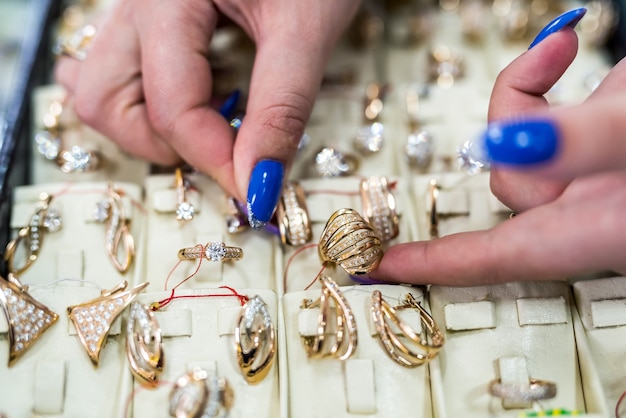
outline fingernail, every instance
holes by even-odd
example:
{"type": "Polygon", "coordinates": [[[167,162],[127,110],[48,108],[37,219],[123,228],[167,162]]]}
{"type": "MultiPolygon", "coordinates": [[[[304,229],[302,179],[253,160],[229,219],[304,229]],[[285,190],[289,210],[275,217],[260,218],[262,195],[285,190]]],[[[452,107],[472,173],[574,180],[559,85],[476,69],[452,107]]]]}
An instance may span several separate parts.
{"type": "Polygon", "coordinates": [[[229,96],[219,109],[219,112],[225,119],[230,121],[237,106],[239,101],[240,95],[240,91],[235,89],[229,96]]]}
{"type": "Polygon", "coordinates": [[[550,35],[563,29],[566,27],[574,28],[586,13],[588,9],[584,8],[579,8],[564,13],[558,16],[542,29],[530,45],[528,49],[532,48],[538,44],[550,35]]]}
{"type": "Polygon", "coordinates": [[[268,159],[259,161],[254,168],[250,178],[247,197],[248,219],[251,226],[256,229],[261,229],[270,221],[276,207],[282,189],[282,185],[284,174],[284,169],[283,164],[278,161],[268,159]]]}
{"type": "Polygon", "coordinates": [[[549,160],[554,157],[558,150],[560,136],[557,126],[551,121],[538,119],[507,123],[491,123],[482,139],[488,156],[491,162],[512,165],[527,165],[541,163],[549,160]]]}

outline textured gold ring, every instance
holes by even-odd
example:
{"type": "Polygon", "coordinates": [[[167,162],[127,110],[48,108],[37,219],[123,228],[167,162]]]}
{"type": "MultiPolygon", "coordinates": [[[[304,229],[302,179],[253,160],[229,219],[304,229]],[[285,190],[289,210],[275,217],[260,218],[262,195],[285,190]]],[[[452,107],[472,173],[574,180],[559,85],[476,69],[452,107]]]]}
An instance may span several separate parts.
{"type": "Polygon", "coordinates": [[[311,240],[312,234],[311,225],[306,204],[305,194],[303,189],[299,182],[291,181],[284,186],[282,194],[277,206],[276,213],[281,239],[284,244],[295,246],[300,246],[305,244],[311,240]]]}
{"type": "Polygon", "coordinates": [[[382,242],[386,242],[396,237],[399,233],[399,218],[396,211],[396,203],[395,198],[391,191],[386,177],[377,176],[373,176],[368,178],[363,179],[360,184],[360,193],[363,210],[363,216],[370,224],[382,242]]]}
{"type": "Polygon", "coordinates": [[[240,260],[243,256],[243,251],[240,247],[227,246],[222,242],[208,242],[207,244],[184,248],[178,251],[178,258],[181,260],[194,260],[204,258],[210,261],[217,262],[235,260],[240,260]]]}

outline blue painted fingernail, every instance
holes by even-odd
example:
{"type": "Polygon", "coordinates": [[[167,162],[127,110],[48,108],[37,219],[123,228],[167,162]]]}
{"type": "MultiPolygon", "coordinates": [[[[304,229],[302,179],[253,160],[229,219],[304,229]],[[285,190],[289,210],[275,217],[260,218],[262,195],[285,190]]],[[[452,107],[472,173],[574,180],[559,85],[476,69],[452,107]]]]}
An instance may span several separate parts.
{"type": "Polygon", "coordinates": [[[584,8],[579,8],[564,13],[558,16],[542,29],[530,45],[528,49],[532,48],[538,44],[550,35],[563,29],[566,27],[574,28],[586,13],[588,9],[584,8]]]}
{"type": "Polygon", "coordinates": [[[558,128],[552,121],[545,119],[537,119],[535,120],[518,121],[506,123],[491,123],[482,138],[488,157],[492,162],[510,165],[528,165],[540,163],[547,161],[554,157],[558,150],[560,134],[558,128]]]}
{"type": "Polygon", "coordinates": [[[233,116],[234,111],[235,111],[239,101],[240,95],[240,91],[235,89],[229,96],[219,109],[219,112],[225,119],[230,121],[233,116]]]}
{"type": "Polygon", "coordinates": [[[253,169],[250,179],[247,198],[248,219],[251,226],[256,229],[261,229],[270,221],[279,199],[282,188],[284,173],[284,168],[282,163],[277,160],[260,160],[253,169]]]}

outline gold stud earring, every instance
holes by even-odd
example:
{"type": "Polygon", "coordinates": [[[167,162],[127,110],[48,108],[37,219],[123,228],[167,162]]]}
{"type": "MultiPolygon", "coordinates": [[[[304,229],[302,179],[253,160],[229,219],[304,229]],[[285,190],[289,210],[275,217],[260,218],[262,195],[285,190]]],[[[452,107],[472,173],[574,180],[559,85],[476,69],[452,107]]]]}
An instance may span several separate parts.
{"type": "Polygon", "coordinates": [[[164,366],[164,355],[163,351],[161,330],[154,314],[149,307],[140,303],[134,302],[131,304],[126,333],[126,350],[127,356],[132,373],[143,385],[150,387],[156,387],[159,375],[162,371],[164,366]]]}
{"type": "Polygon", "coordinates": [[[94,366],[98,366],[101,350],[105,344],[108,334],[113,323],[120,315],[123,311],[135,298],[142,291],[148,286],[148,282],[144,282],[129,290],[126,290],[128,283],[124,280],[117,286],[110,290],[103,290],[100,297],[91,300],[78,305],[71,306],[67,308],[68,315],[75,327],[80,340],[94,366]]]}
{"type": "Polygon", "coordinates": [[[431,316],[414,298],[412,294],[408,293],[403,303],[395,308],[391,306],[383,299],[380,291],[376,290],[372,294],[371,316],[376,328],[382,346],[389,357],[402,366],[410,368],[419,366],[433,359],[443,346],[445,340],[443,334],[431,316]],[[398,311],[405,309],[414,309],[419,312],[421,322],[425,328],[426,338],[423,338],[398,317],[398,311]],[[392,330],[393,325],[399,330],[404,341],[392,330]]]}
{"type": "Polygon", "coordinates": [[[9,354],[9,368],[13,365],[35,341],[39,339],[46,330],[58,320],[58,315],[29,295],[27,286],[22,285],[16,276],[10,273],[7,281],[0,276],[0,307],[4,313],[8,324],[9,354]]]}
{"type": "Polygon", "coordinates": [[[245,380],[251,384],[256,384],[263,380],[268,373],[274,361],[276,349],[276,335],[267,304],[258,296],[254,296],[247,301],[243,307],[237,322],[235,330],[235,340],[238,364],[245,380]]]}
{"type": "Polygon", "coordinates": [[[337,285],[330,277],[322,275],[319,279],[322,285],[321,296],[314,301],[304,299],[301,307],[303,309],[310,309],[319,307],[320,311],[318,316],[316,336],[300,336],[308,357],[314,359],[332,357],[342,360],[348,359],[355,351],[357,347],[357,328],[353,313],[345,297],[337,285]],[[331,299],[334,306],[331,306],[331,299]]]}

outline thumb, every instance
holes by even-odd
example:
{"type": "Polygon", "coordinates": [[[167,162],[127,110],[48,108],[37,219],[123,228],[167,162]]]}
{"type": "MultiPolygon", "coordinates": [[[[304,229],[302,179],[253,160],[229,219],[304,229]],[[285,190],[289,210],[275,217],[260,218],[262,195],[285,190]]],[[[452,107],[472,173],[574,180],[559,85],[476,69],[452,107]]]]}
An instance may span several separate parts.
{"type": "Polygon", "coordinates": [[[235,178],[240,195],[247,196],[247,201],[250,224],[257,229],[262,227],[271,219],[281,192],[283,181],[296,153],[298,144],[312,110],[315,98],[318,91],[328,54],[327,48],[308,44],[305,48],[292,37],[278,35],[259,44],[253,70],[245,118],[237,135],[233,157],[235,173],[235,178]]]}

